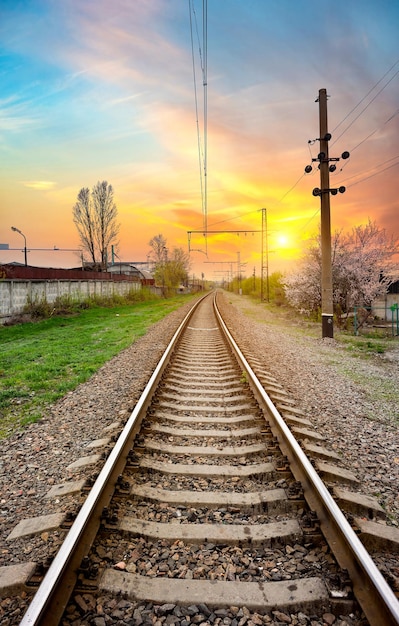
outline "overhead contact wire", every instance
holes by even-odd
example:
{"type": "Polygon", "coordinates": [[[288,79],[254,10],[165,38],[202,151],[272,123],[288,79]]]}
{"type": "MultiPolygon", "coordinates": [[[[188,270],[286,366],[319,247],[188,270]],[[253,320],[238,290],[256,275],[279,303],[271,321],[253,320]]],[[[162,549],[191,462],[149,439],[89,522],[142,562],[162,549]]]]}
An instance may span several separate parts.
{"type": "MultiPolygon", "coordinates": [[[[204,215],[204,194],[203,181],[202,168],[203,158],[200,133],[199,120],[198,107],[197,86],[195,66],[194,44],[193,39],[192,10],[195,14],[194,8],[192,9],[191,0],[189,0],[190,24],[191,41],[192,57],[193,75],[194,87],[195,107],[196,121],[197,135],[198,153],[199,164],[200,180],[201,204],[202,212],[204,215]]],[[[200,58],[201,56],[201,47],[200,49],[200,58]]],[[[197,33],[198,36],[198,30],[197,33]]],[[[202,66],[202,60],[201,63],[202,66]]]]}
{"type": "MultiPolygon", "coordinates": [[[[208,202],[207,187],[208,189],[207,174],[207,167],[208,169],[207,156],[208,149],[207,140],[207,109],[208,105],[207,98],[207,0],[203,0],[203,57],[204,55],[203,64],[203,77],[204,99],[204,217],[204,231],[206,235],[208,229],[207,218],[208,202]]],[[[207,241],[205,235],[205,242],[207,241]]]]}

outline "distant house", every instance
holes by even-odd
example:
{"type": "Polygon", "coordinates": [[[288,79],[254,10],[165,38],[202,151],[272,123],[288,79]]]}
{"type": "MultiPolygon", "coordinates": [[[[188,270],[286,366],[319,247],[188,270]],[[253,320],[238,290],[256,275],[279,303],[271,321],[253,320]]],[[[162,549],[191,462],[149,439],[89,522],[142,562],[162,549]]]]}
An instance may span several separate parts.
{"type": "Polygon", "coordinates": [[[109,265],[106,272],[113,274],[120,274],[127,275],[135,279],[143,285],[154,285],[155,281],[152,273],[148,270],[139,268],[136,264],[127,262],[122,262],[118,263],[114,263],[109,265]]]}
{"type": "Polygon", "coordinates": [[[398,278],[391,283],[388,288],[386,294],[373,302],[372,309],[374,315],[387,321],[396,321],[397,319],[399,304],[399,275],[398,278]]]}

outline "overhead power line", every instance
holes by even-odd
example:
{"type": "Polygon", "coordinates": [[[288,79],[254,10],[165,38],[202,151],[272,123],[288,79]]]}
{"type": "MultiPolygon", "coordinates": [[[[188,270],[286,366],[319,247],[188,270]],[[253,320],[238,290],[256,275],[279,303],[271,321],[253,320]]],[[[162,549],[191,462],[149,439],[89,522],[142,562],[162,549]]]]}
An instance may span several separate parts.
{"type": "MultiPolygon", "coordinates": [[[[360,112],[341,133],[334,141],[331,145],[334,145],[347,131],[354,123],[368,108],[393,80],[399,73],[398,69],[394,74],[383,86],[368,103],[360,112]]],[[[358,103],[341,121],[334,129],[332,132],[333,136],[335,132],[342,124],[345,120],[349,118],[352,114],[366,99],[382,81],[399,63],[399,58],[381,78],[367,93],[358,103]]]]}
{"type": "MultiPolygon", "coordinates": [[[[351,154],[359,147],[369,139],[377,132],[382,129],[382,128],[396,117],[399,113],[399,109],[397,109],[385,122],[378,127],[376,128],[351,149],[350,152],[351,154]]],[[[349,163],[351,161],[349,160],[345,162],[345,163],[340,169],[339,171],[342,172],[349,163]]]]}
{"type": "Polygon", "coordinates": [[[352,179],[362,175],[363,173],[363,178],[354,182],[349,184],[348,187],[352,187],[366,181],[367,180],[386,171],[387,170],[399,165],[399,160],[377,171],[373,171],[395,159],[399,159],[399,155],[395,156],[373,167],[370,173],[364,172],[361,174],[357,174],[345,179],[340,182],[345,182],[352,179]]]}
{"type": "Polygon", "coordinates": [[[285,197],[289,195],[293,190],[299,183],[305,175],[306,174],[302,174],[291,188],[280,198],[279,202],[282,202],[285,198],[285,197]]]}

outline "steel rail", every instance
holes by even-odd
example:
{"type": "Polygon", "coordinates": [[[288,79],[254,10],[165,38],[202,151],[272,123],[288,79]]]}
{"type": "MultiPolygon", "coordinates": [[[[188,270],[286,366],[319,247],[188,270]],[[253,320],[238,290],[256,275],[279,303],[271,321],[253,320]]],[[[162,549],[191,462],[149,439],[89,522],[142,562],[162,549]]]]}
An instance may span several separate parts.
{"type": "Polygon", "coordinates": [[[77,579],[83,557],[87,555],[100,525],[103,510],[110,502],[119,476],[124,468],[129,451],[141,424],[142,419],[174,350],[177,342],[197,307],[204,298],[209,297],[209,293],[198,300],[189,311],[177,329],[146,386],[116,443],[105,463],[62,545],[31,602],[19,626],[58,626],[77,579]]]}
{"type": "Polygon", "coordinates": [[[339,564],[349,572],[355,595],[371,626],[399,626],[399,602],[367,551],[327,489],[256,376],[228,329],[215,302],[215,310],[219,323],[235,354],[243,371],[247,374],[249,383],[260,404],[266,405],[268,414],[272,421],[272,429],[277,437],[282,451],[288,459],[295,477],[302,485],[305,497],[310,507],[317,513],[322,531],[339,564]]]}

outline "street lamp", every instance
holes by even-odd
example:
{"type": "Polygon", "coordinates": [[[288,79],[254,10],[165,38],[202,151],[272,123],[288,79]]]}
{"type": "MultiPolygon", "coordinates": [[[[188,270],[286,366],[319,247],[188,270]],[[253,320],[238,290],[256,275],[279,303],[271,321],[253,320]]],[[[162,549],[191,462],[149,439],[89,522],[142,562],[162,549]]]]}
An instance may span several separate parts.
{"type": "Polygon", "coordinates": [[[12,225],[11,230],[19,233],[24,239],[24,254],[25,266],[27,266],[27,244],[25,235],[17,228],[13,226],[12,225]]]}

